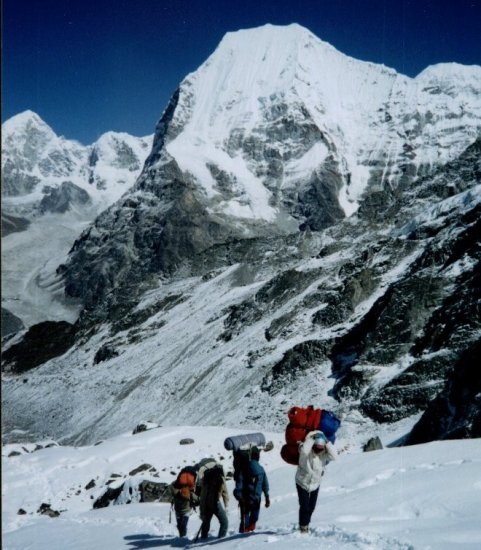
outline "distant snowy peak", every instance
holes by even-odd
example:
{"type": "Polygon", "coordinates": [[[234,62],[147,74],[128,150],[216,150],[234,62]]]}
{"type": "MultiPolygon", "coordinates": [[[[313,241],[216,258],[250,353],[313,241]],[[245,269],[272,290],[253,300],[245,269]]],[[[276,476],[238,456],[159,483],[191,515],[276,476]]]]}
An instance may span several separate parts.
{"type": "Polygon", "coordinates": [[[420,82],[437,83],[448,87],[455,86],[460,88],[466,85],[473,84],[481,85],[481,66],[475,65],[464,65],[452,62],[453,63],[441,63],[429,66],[416,76],[415,80],[420,82]]]}
{"type": "Polygon", "coordinates": [[[52,139],[56,137],[56,136],[52,129],[34,112],[30,110],[27,110],[12,117],[2,124],[2,141],[5,141],[15,137],[26,138],[32,130],[40,132],[52,139]]]}
{"type": "Polygon", "coordinates": [[[52,129],[36,114],[31,111],[26,111],[7,120],[2,126],[2,161],[3,183],[3,195],[24,195],[32,191],[43,178],[50,177],[67,177],[75,172],[79,172],[87,157],[86,149],[77,142],[69,141],[62,137],[58,137],[52,129]]]}
{"type": "Polygon", "coordinates": [[[152,137],[137,138],[124,133],[109,132],[103,135],[92,146],[83,146],[79,142],[60,137],[33,111],[25,111],[6,121],[2,126],[2,154],[3,194],[10,197],[21,196],[29,196],[30,202],[35,203],[42,198],[46,185],[48,189],[57,188],[67,181],[89,193],[94,201],[105,207],[113,202],[134,183],[150,150],[152,137]]]}
{"type": "Polygon", "coordinates": [[[136,138],[126,133],[108,132],[100,137],[91,147],[89,162],[90,165],[96,165],[100,162],[117,168],[124,169],[134,172],[139,171],[141,164],[145,159],[150,149],[152,139],[150,137],[142,138],[136,138]]]}

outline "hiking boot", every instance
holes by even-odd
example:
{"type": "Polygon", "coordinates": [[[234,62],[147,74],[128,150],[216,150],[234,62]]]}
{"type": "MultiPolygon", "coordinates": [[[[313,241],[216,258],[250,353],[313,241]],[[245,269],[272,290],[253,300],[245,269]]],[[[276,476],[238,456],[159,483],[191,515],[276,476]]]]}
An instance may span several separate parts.
{"type": "Polygon", "coordinates": [[[252,532],[254,531],[256,527],[256,523],[252,523],[245,528],[245,532],[252,532]]]}
{"type": "Polygon", "coordinates": [[[309,526],[302,526],[302,524],[299,528],[301,533],[304,534],[308,534],[309,532],[309,526]]]}

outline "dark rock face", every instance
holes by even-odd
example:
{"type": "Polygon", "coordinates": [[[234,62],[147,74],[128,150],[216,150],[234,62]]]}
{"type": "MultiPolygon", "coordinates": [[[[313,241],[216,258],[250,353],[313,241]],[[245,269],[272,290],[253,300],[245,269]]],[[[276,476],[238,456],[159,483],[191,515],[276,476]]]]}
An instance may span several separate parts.
{"type": "Polygon", "coordinates": [[[67,351],[73,344],[75,339],[75,326],[65,321],[56,322],[52,321],[46,321],[30,328],[20,342],[13,345],[3,353],[2,362],[2,370],[16,374],[20,374],[36,367],[53,358],[61,355],[67,351]]]}
{"type": "Polygon", "coordinates": [[[108,344],[104,344],[96,353],[94,357],[94,365],[99,363],[113,358],[119,355],[113,346],[108,344]]]}
{"type": "Polygon", "coordinates": [[[473,342],[461,353],[457,362],[453,365],[452,374],[447,380],[442,390],[435,399],[430,402],[421,418],[415,426],[407,439],[406,444],[417,444],[440,439],[481,438],[481,372],[480,368],[481,348],[481,338],[473,342]]]}
{"type": "Polygon", "coordinates": [[[416,361],[399,375],[395,377],[380,390],[368,390],[363,397],[360,408],[364,413],[380,423],[396,421],[426,409],[430,402],[436,397],[443,387],[444,381],[449,374],[453,367],[454,354],[446,353],[441,355],[416,361]]]}
{"type": "Polygon", "coordinates": [[[314,314],[313,318],[313,322],[325,327],[332,326],[344,322],[354,311],[356,306],[371,295],[378,283],[378,277],[375,271],[362,265],[365,262],[355,262],[352,264],[347,264],[341,268],[341,274],[345,274],[342,282],[339,286],[326,290],[320,298],[325,304],[323,308],[314,314]]]}
{"type": "Polygon", "coordinates": [[[1,221],[1,229],[2,237],[5,237],[12,233],[24,231],[30,226],[30,221],[25,218],[15,216],[2,212],[1,221]]]}
{"type": "MultiPolygon", "coordinates": [[[[436,398],[447,384],[463,385],[459,378],[464,362],[460,359],[481,327],[480,308],[481,294],[480,265],[481,257],[479,245],[481,212],[479,204],[474,203],[473,207],[462,212],[452,209],[425,223],[405,226],[413,250],[418,250],[417,256],[404,276],[388,286],[357,324],[336,340],[331,353],[333,371],[338,379],[333,391],[338,399],[353,398],[360,399],[360,410],[378,422],[393,422],[424,410],[432,410],[433,403],[447,403],[436,398]],[[382,386],[371,385],[371,381],[385,367],[410,357],[409,364],[382,386]],[[453,265],[462,260],[464,264],[462,270],[451,269],[453,265]]],[[[453,187],[465,190],[480,181],[478,141],[455,162],[449,164],[444,171],[439,171],[432,177],[421,180],[416,194],[424,200],[435,192],[443,195],[448,182],[453,187]],[[460,173],[466,180],[460,181],[460,173]]],[[[427,432],[426,424],[429,416],[419,424],[425,428],[416,428],[412,441],[419,441],[421,431],[427,432]]],[[[396,215],[401,221],[407,198],[404,193],[396,215]]],[[[468,423],[466,409],[458,414],[468,423]]],[[[472,428],[465,428],[463,433],[468,434],[472,428]]],[[[321,314],[316,320],[324,320],[321,314]]],[[[438,428],[440,438],[443,430],[438,428]]]]}
{"type": "MultiPolygon", "coordinates": [[[[219,338],[224,341],[229,341],[232,337],[241,332],[243,328],[259,320],[267,313],[278,308],[287,302],[308,286],[316,279],[316,272],[301,272],[294,270],[287,270],[274,277],[257,292],[252,299],[230,308],[224,323],[226,330],[221,334],[219,338]]],[[[266,334],[266,339],[271,339],[273,333],[282,329],[283,324],[283,320],[279,319],[277,325],[271,325],[266,334]]]]}
{"type": "Polygon", "coordinates": [[[78,205],[82,206],[92,203],[89,195],[86,191],[69,181],[64,181],[59,188],[52,188],[42,199],[39,206],[39,210],[43,214],[47,212],[58,213],[63,213],[70,209],[71,205],[78,205]]]}
{"type": "Polygon", "coordinates": [[[299,213],[299,217],[301,220],[300,230],[308,228],[314,231],[319,231],[343,219],[345,215],[338,201],[338,193],[344,183],[339,167],[335,161],[331,160],[325,164],[318,174],[313,175],[299,195],[298,199],[299,203],[296,209],[299,213]]]}
{"type": "MultiPolygon", "coordinates": [[[[172,274],[185,263],[192,264],[191,260],[220,241],[225,233],[218,222],[214,221],[199,201],[194,190],[175,180],[172,189],[166,189],[166,193],[175,195],[176,200],[163,218],[158,216],[165,208],[158,199],[151,197],[149,206],[128,198],[124,203],[124,207],[120,209],[113,207],[100,216],[93,227],[86,231],[73,246],[70,265],[59,268],[66,281],[66,293],[83,299],[87,310],[95,310],[95,316],[107,315],[119,306],[123,308],[122,317],[129,303],[133,305],[142,287],[142,282],[152,273],[172,274]],[[110,292],[113,284],[117,287],[114,293],[110,292]]],[[[177,170],[174,164],[165,168],[168,172],[177,170]]]]}
{"type": "Polygon", "coordinates": [[[328,358],[328,346],[325,342],[311,341],[306,341],[296,346],[284,354],[283,358],[274,366],[269,374],[265,376],[261,384],[261,390],[269,392],[272,396],[287,386],[304,371],[308,370],[328,358]]]}
{"type": "Polygon", "coordinates": [[[341,369],[358,363],[361,358],[376,364],[388,364],[408,349],[431,312],[442,294],[442,283],[427,274],[423,277],[415,274],[403,280],[400,280],[388,287],[382,296],[376,301],[360,323],[344,336],[340,338],[333,350],[333,364],[335,369],[341,369]]]}
{"type": "Polygon", "coordinates": [[[1,310],[1,337],[11,335],[22,330],[24,326],[21,320],[9,311],[2,307],[1,310]]]}

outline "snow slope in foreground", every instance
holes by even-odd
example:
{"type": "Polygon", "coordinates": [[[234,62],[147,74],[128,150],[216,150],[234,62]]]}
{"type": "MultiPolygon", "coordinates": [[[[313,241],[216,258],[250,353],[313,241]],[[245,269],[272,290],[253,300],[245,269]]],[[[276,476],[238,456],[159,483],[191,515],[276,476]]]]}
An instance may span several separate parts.
{"type": "MultiPolygon", "coordinates": [[[[210,541],[194,545],[203,548],[248,549],[267,548],[286,550],[318,548],[329,549],[479,549],[481,545],[481,440],[446,441],[404,448],[394,448],[368,453],[346,452],[328,466],[311,526],[313,532],[308,536],[297,533],[297,499],[294,482],[295,468],[285,464],[279,455],[283,434],[265,434],[276,443],[274,451],[260,455],[271,484],[271,508],[262,508],[257,532],[249,535],[237,535],[238,511],[232,496],[228,512],[230,522],[228,536],[219,542],[215,537],[218,527],[217,519],[213,518],[210,541]]],[[[206,456],[222,457],[226,471],[232,468],[231,454],[223,449],[224,438],[241,431],[222,428],[184,427],[180,428],[159,428],[134,435],[126,434],[89,447],[55,447],[13,457],[7,455],[19,445],[7,445],[2,449],[3,475],[3,549],[8,550],[102,550],[187,547],[191,540],[176,537],[175,523],[169,523],[169,504],[137,503],[93,510],[92,505],[112,473],[125,474],[144,462],[155,466],[161,476],[156,481],[171,481],[180,466],[193,463],[206,456]],[[58,519],[36,514],[41,502],[50,503],[53,509],[63,511],[58,519]],[[179,446],[179,439],[192,436],[195,444],[179,446]],[[93,478],[97,486],[88,491],[84,488],[93,478]],[[17,515],[18,508],[23,508],[28,514],[17,515]]],[[[194,513],[189,522],[189,539],[194,537],[200,526],[199,516],[194,513]]],[[[139,480],[147,478],[145,474],[139,474],[139,480]]],[[[230,494],[234,486],[228,481],[230,494]]]]}

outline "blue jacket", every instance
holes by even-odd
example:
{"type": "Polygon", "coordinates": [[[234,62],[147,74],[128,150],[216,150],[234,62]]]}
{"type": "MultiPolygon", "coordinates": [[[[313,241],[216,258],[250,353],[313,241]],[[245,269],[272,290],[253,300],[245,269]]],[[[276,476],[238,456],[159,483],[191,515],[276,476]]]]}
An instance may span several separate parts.
{"type": "Polygon", "coordinates": [[[262,492],[267,498],[269,495],[269,485],[267,476],[264,469],[257,460],[251,459],[249,463],[249,469],[245,472],[241,472],[235,487],[234,492],[235,498],[239,500],[241,498],[249,502],[261,502],[262,492]]]}

